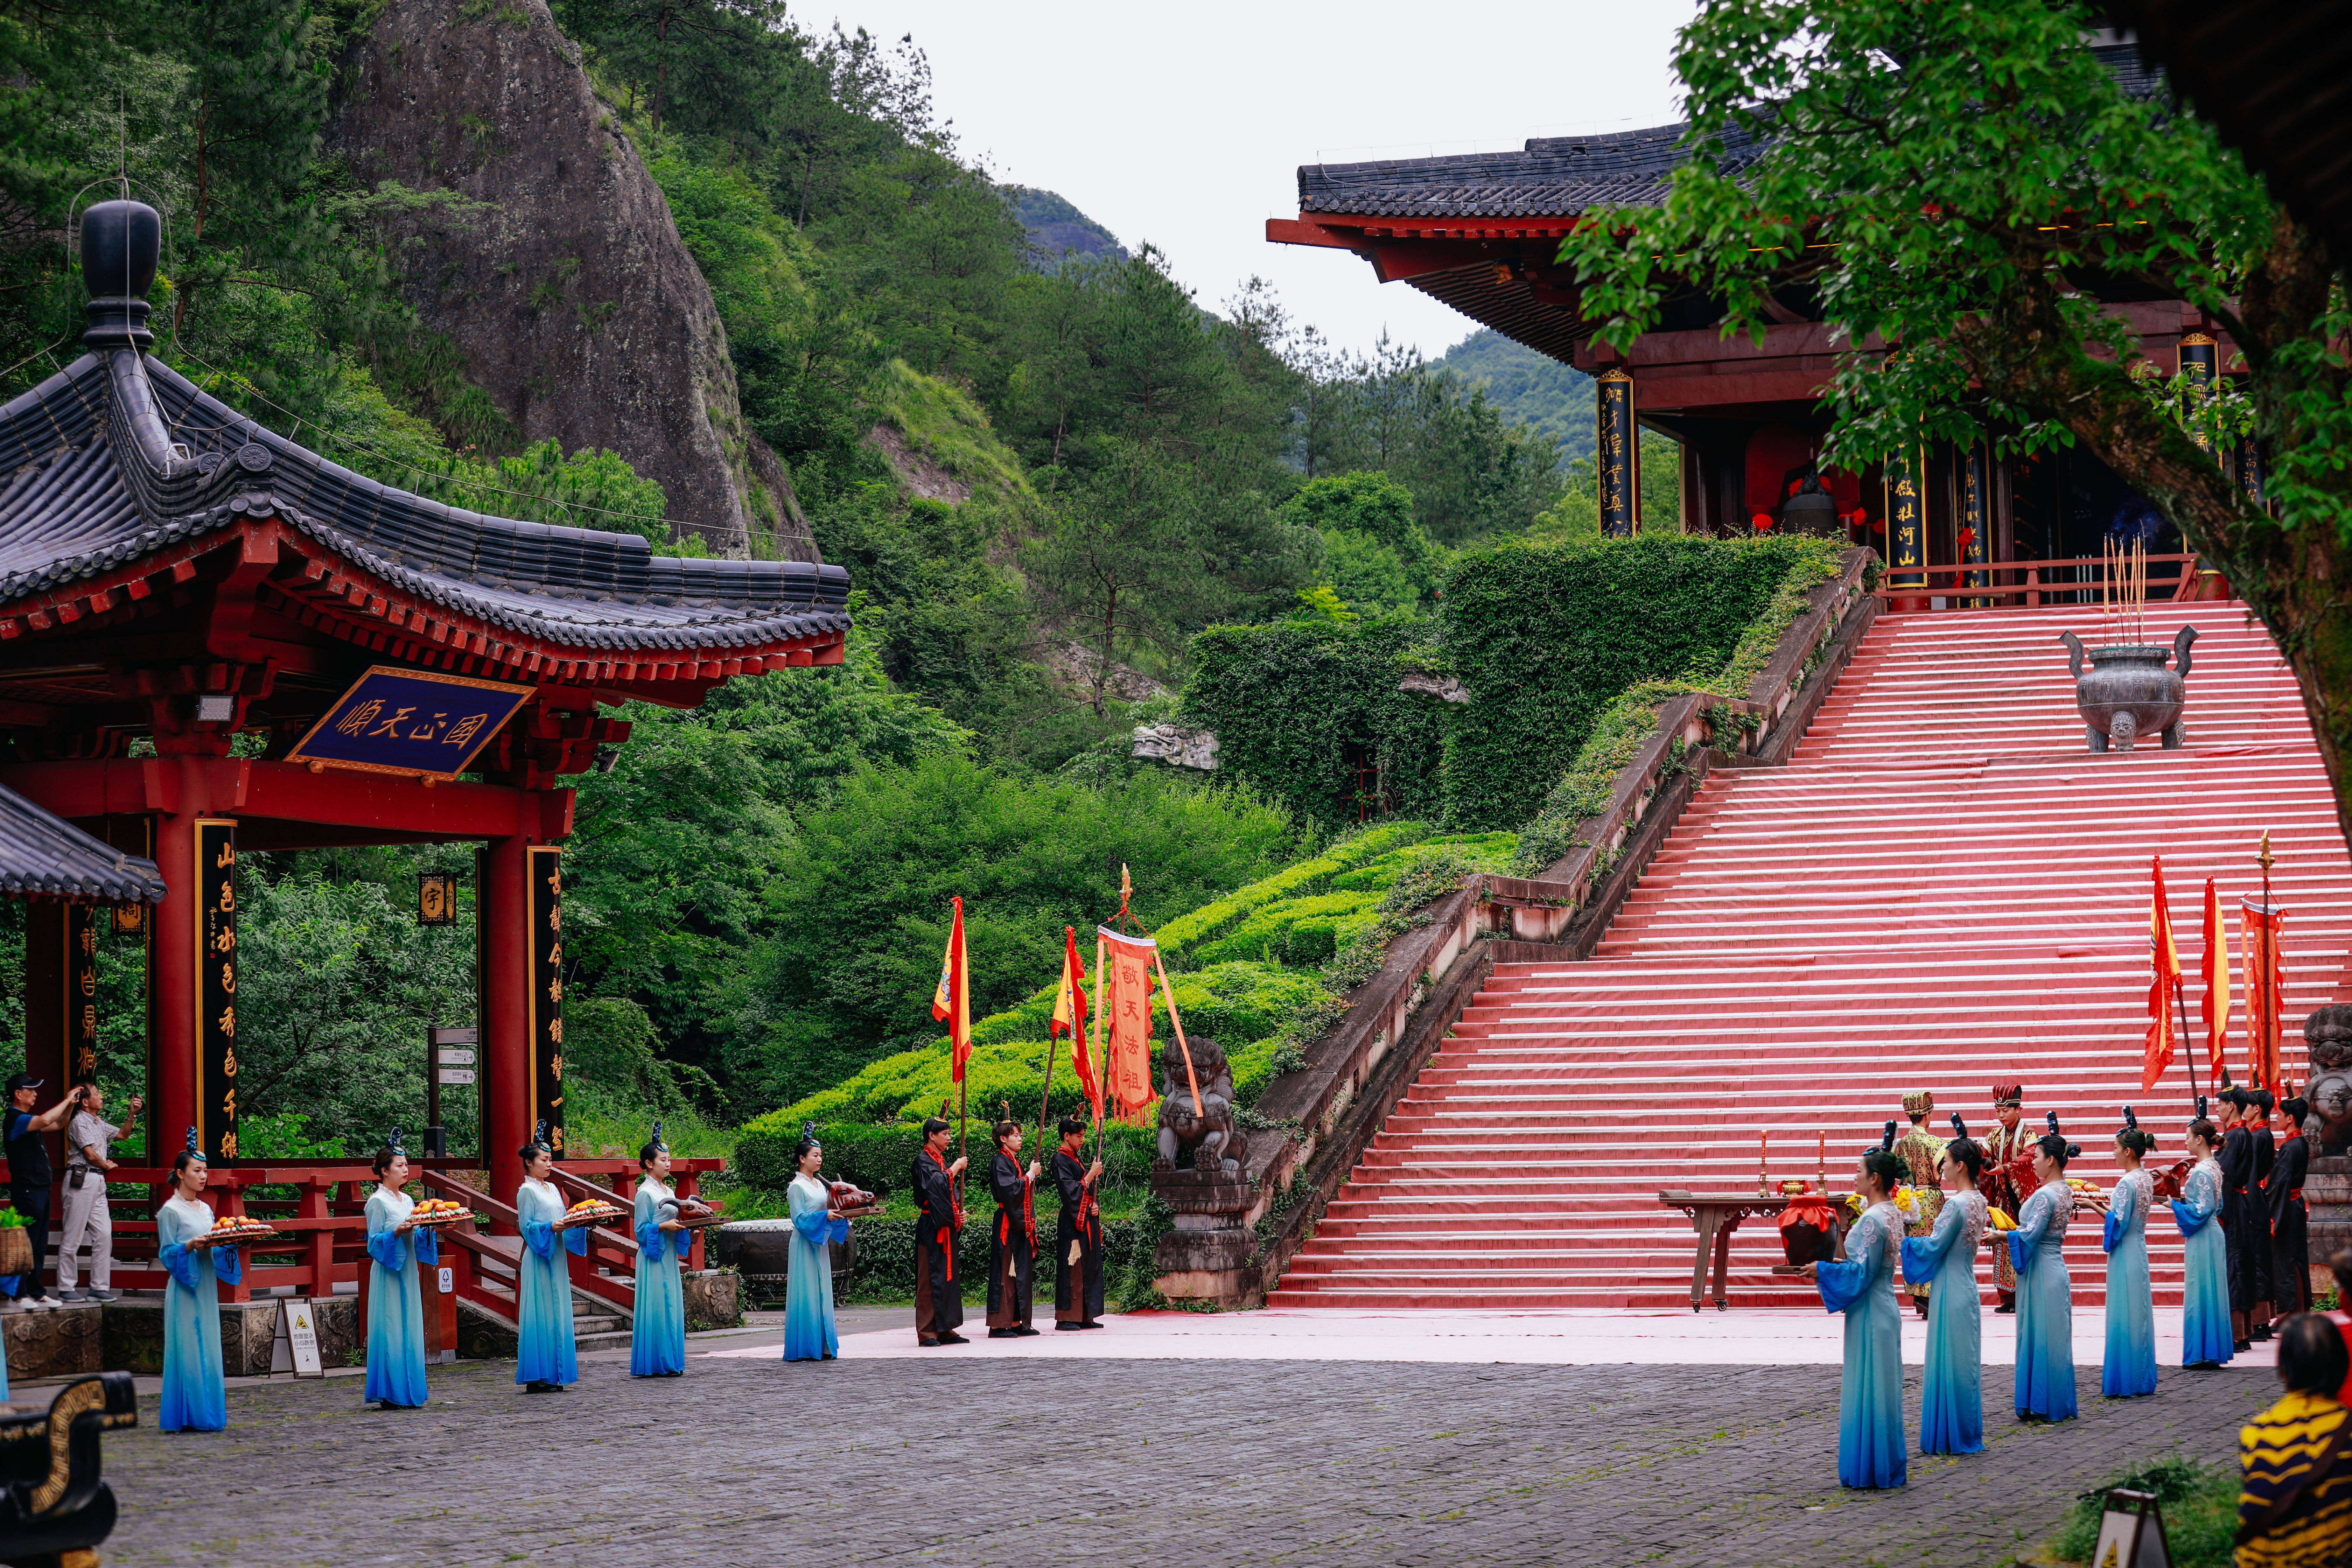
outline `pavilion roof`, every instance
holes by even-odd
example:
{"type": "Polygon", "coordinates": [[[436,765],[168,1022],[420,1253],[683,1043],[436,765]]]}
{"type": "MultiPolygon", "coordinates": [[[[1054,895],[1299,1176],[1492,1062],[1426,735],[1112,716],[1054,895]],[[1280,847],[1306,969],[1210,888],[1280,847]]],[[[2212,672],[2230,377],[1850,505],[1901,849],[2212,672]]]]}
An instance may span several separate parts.
{"type": "Polygon", "coordinates": [[[120,904],[161,902],[166,894],[163,880],[154,861],[113,847],[12,790],[0,786],[0,896],[21,898],[47,897],[120,904]]]}
{"type": "MultiPolygon", "coordinates": [[[[1297,171],[1301,212],[1402,217],[1573,217],[1593,205],[1654,205],[1662,199],[1667,179],[1685,156],[1678,142],[1687,127],[1680,123],[1605,135],[1528,139],[1520,151],[1364,163],[1303,165],[1297,171]]],[[[1726,148],[1729,163],[1736,168],[1753,159],[1761,146],[1743,139],[1726,148]]]]}
{"type": "Polygon", "coordinates": [[[677,660],[682,654],[730,658],[837,643],[847,634],[847,573],[835,564],[659,556],[641,536],[511,520],[468,511],[370,479],[264,429],[139,349],[99,348],[0,408],[0,635],[16,635],[26,601],[68,601],[76,584],[117,575],[145,559],[248,520],[278,519],[351,567],[379,607],[387,596],[415,603],[417,618],[438,616],[476,645],[580,662],[677,660]]]}

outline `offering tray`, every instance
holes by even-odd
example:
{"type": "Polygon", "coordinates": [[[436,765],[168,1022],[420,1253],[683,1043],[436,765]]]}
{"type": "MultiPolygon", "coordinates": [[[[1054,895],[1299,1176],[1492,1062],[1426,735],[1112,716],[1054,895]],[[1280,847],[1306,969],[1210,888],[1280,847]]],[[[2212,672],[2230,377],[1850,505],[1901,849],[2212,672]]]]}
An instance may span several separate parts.
{"type": "Polygon", "coordinates": [[[472,1211],[463,1207],[454,1207],[425,1212],[419,1205],[419,1210],[412,1212],[407,1222],[408,1227],[413,1229],[439,1228],[474,1217],[472,1211]]]}
{"type": "Polygon", "coordinates": [[[682,1229],[704,1228],[725,1224],[727,1217],[718,1209],[701,1205],[680,1201],[674,1215],[665,1215],[665,1218],[674,1218],[682,1229]]]}
{"type": "Polygon", "coordinates": [[[614,1204],[606,1203],[595,1207],[567,1209],[553,1227],[560,1230],[603,1225],[628,1218],[630,1211],[614,1204]]]}
{"type": "Polygon", "coordinates": [[[278,1234],[266,1223],[253,1221],[228,1227],[216,1227],[185,1244],[190,1249],[209,1249],[223,1246],[239,1246],[272,1238],[278,1234]]]}

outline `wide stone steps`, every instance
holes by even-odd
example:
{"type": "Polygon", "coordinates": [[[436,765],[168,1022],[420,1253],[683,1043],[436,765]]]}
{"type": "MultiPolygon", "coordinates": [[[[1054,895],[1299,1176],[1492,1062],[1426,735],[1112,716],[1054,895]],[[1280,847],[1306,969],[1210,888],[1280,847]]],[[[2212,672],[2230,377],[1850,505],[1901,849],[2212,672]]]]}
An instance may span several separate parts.
{"type": "MultiPolygon", "coordinates": [[[[1992,1126],[1988,1085],[2022,1078],[2032,1120],[2053,1108],[2085,1153],[2072,1173],[2109,1186],[2120,1105],[2133,1102],[2175,1159],[2190,1095],[2186,1060],[2144,1091],[2149,853],[2160,851],[2183,960],[2197,1071],[2205,1053],[2198,967],[2205,879],[2221,892],[2234,959],[2238,900],[2259,893],[2253,841],[2272,832],[2273,899],[2286,909],[2288,1017],[2344,995],[2352,935],[2352,868],[2298,691],[2266,636],[2233,605],[2199,605],[2185,749],[2094,755],[2085,749],[2058,632],[2101,643],[2096,606],[1882,617],[1785,769],[1723,770],[1709,776],[1587,963],[1501,964],[1370,1147],[1273,1294],[1276,1304],[1332,1306],[1687,1306],[1695,1238],[1686,1219],[1655,1201],[1660,1188],[1753,1193],[1765,1139],[1774,1179],[1831,1172],[1837,1191],[1907,1089],[1934,1090],[1936,1131],[1957,1109],[1979,1136],[1992,1126]]],[[[1732,1237],[1733,1302],[1813,1306],[1811,1288],[1768,1273],[1780,1251],[1771,1225],[1751,1219],[1732,1237]]],[[[2105,1263],[2087,1217],[2066,1247],[2078,1300],[2101,1300],[2105,1263]]],[[[2180,1238],[2165,1222],[2150,1231],[2158,1300],[2178,1301],[2180,1238]]],[[[2168,642],[2182,615],[2151,616],[2147,640],[2168,642]]],[[[2286,1059],[2301,1079],[2302,1040],[2290,1027],[2286,1059]]]]}

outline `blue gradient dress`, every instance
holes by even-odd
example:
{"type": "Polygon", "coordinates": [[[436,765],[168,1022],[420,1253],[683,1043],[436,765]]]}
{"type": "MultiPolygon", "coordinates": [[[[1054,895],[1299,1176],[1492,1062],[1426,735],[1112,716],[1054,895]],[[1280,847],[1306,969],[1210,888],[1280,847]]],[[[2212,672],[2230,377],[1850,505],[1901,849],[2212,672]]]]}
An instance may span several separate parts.
{"type": "Polygon", "coordinates": [[[690,1231],[661,1231],[662,1204],[675,1202],[671,1190],[650,1175],[642,1178],[634,1203],[634,1230],[638,1242],[632,1341],[631,1373],[639,1376],[679,1374],[685,1368],[685,1332],[680,1261],[691,1247],[690,1231]]]}
{"type": "Polygon", "coordinates": [[[2151,1287],[2146,1226],[2153,1203],[2153,1176],[2143,1169],[2126,1173],[2114,1186],[2104,1224],[2103,1245],[2107,1254],[2105,1315],[2105,1333],[2101,1391],[2108,1398],[2154,1394],[2158,1384],[2151,1287]]]}
{"type": "Polygon", "coordinates": [[[437,1237],[428,1229],[402,1234],[398,1229],[416,1205],[415,1199],[380,1184],[366,1203],[367,1247],[372,1258],[369,1282],[365,1400],[416,1408],[427,1402],[420,1266],[437,1265],[437,1237]]]}
{"type": "Polygon", "coordinates": [[[517,1383],[568,1384],[578,1380],[575,1334],[566,1254],[586,1257],[587,1230],[581,1227],[557,1233],[556,1226],[567,1206],[552,1184],[527,1177],[517,1193],[516,1208],[523,1247],[518,1260],[519,1294],[517,1383]]]}
{"type": "Polygon", "coordinates": [[[2072,1346],[2071,1278],[2062,1250],[2074,1209],[2074,1191],[2062,1175],[2042,1184],[2023,1204],[2008,1244],[2017,1278],[2015,1408],[2020,1418],[2032,1415],[2059,1422],[2077,1415],[2077,1404],[2072,1346]]]}
{"type": "Polygon", "coordinates": [[[176,1196],[163,1203],[156,1216],[159,1259],[167,1272],[163,1315],[164,1341],[160,1422],[163,1431],[219,1431],[226,1426],[224,1363],[216,1281],[235,1283],[241,1278],[241,1265],[236,1247],[191,1248],[189,1243],[210,1232],[216,1216],[210,1205],[176,1196]]]}
{"type": "Polygon", "coordinates": [[[1893,1488],[1906,1484],[1907,1446],[1903,1426],[1900,1320],[1895,1291],[1905,1221],[1891,1201],[1874,1205],[1856,1220],[1845,1238],[1846,1260],[1822,1261],[1816,1266],[1817,1282],[1826,1310],[1845,1314],[1839,1448],[1839,1480],[1851,1488],[1893,1488]]]}
{"type": "Polygon", "coordinates": [[[834,1312],[829,1244],[847,1238],[849,1220],[829,1217],[830,1190],[826,1184],[804,1174],[795,1174],[787,1190],[793,1229],[790,1244],[786,1320],[783,1361],[819,1360],[837,1356],[839,1348],[834,1312]]]}
{"type": "Polygon", "coordinates": [[[1906,1282],[1931,1286],[1918,1447],[1923,1454],[1971,1454],[1982,1451],[1981,1298],[1975,1271],[1975,1258],[1989,1222],[1989,1207],[1981,1194],[1972,1189],[1948,1194],[1928,1235],[1902,1241],[1902,1268],[1906,1282]]]}
{"type": "Polygon", "coordinates": [[[2229,1363],[2234,1354],[2230,1304],[2226,1240],[2216,1218],[2221,1205],[2222,1184],[2219,1163],[2210,1156],[2198,1163],[2183,1179],[2183,1197],[2171,1202],[2176,1221],[2184,1237],[2184,1365],[2229,1363]]]}

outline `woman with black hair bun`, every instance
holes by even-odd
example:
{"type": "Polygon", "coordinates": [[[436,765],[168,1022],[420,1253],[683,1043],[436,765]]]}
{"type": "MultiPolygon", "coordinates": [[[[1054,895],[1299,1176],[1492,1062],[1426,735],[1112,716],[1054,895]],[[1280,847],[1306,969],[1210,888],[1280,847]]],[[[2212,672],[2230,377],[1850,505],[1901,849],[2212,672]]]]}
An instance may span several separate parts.
{"type": "Polygon", "coordinates": [[[1802,1270],[1814,1278],[1827,1310],[1845,1314],[1839,1446],[1839,1479],[1844,1487],[1870,1489],[1901,1487],[1906,1480],[1907,1444],[1903,1426],[1901,1321],[1895,1292],[1906,1222],[1891,1197],[1904,1175],[1904,1165],[1891,1152],[1895,1123],[1889,1120],[1884,1142],[1863,1154],[1856,1184],[1867,1205],[1845,1236],[1846,1259],[1806,1264],[1802,1270]]]}
{"type": "Polygon", "coordinates": [[[2279,1137],[2273,1165],[2265,1188],[2273,1251],[2273,1305],[2281,1317],[2310,1309],[2307,1212],[2302,1192],[2308,1166],[2308,1149],[2302,1124],[2309,1108],[2304,1097],[2289,1096],[2278,1103],[2276,1127],[2279,1137]]]}
{"type": "Polygon", "coordinates": [[[2199,1096],[2198,1115],[2186,1131],[2186,1150],[2194,1163],[2182,1180],[2182,1196],[2170,1205],[2179,1228],[2184,1237],[2183,1367],[2189,1369],[2210,1369],[2231,1361],[2236,1346],[2233,1341],[2227,1249],[2221,1224],[2216,1223],[2224,1205],[2223,1176],[2217,1155],[2221,1135],[2205,1116],[2206,1098],[2199,1096]]]}
{"type": "Polygon", "coordinates": [[[1960,1116],[1952,1114],[1953,1139],[1944,1143],[1937,1175],[1947,1194],[1927,1236],[1902,1241],[1902,1270],[1906,1282],[1930,1284],[1927,1335],[1922,1392],[1919,1446],[1921,1453],[1972,1454],[1982,1450],[1981,1300],[1974,1259],[1990,1221],[1989,1205],[1977,1187],[1984,1168],[1984,1150],[1969,1138],[1960,1116]]]}
{"type": "Polygon", "coordinates": [[[2143,1168],[2146,1154],[2156,1147],[2155,1136],[2140,1128],[2131,1106],[2123,1107],[2125,1126],[2116,1133],[2116,1157],[2124,1170],[2111,1192],[2101,1241],[2107,1257],[2102,1394],[2109,1398],[2154,1394],[2158,1385],[2152,1300],[2146,1228],[2154,1202],[2154,1177],[2143,1168]]]}
{"type": "Polygon", "coordinates": [[[2067,1162],[2081,1152],[2060,1133],[2055,1111],[2045,1113],[2049,1131],[2034,1144],[2033,1172],[2038,1186],[2020,1210],[2018,1228],[2008,1236],[2009,1249],[2017,1276],[2017,1341],[2014,1402],[2018,1418],[2062,1421],[2076,1416],[2077,1405],[2072,1343],[2071,1280],[2062,1247],[2074,1211],[2074,1192],[2063,1175],[2067,1162]]]}

